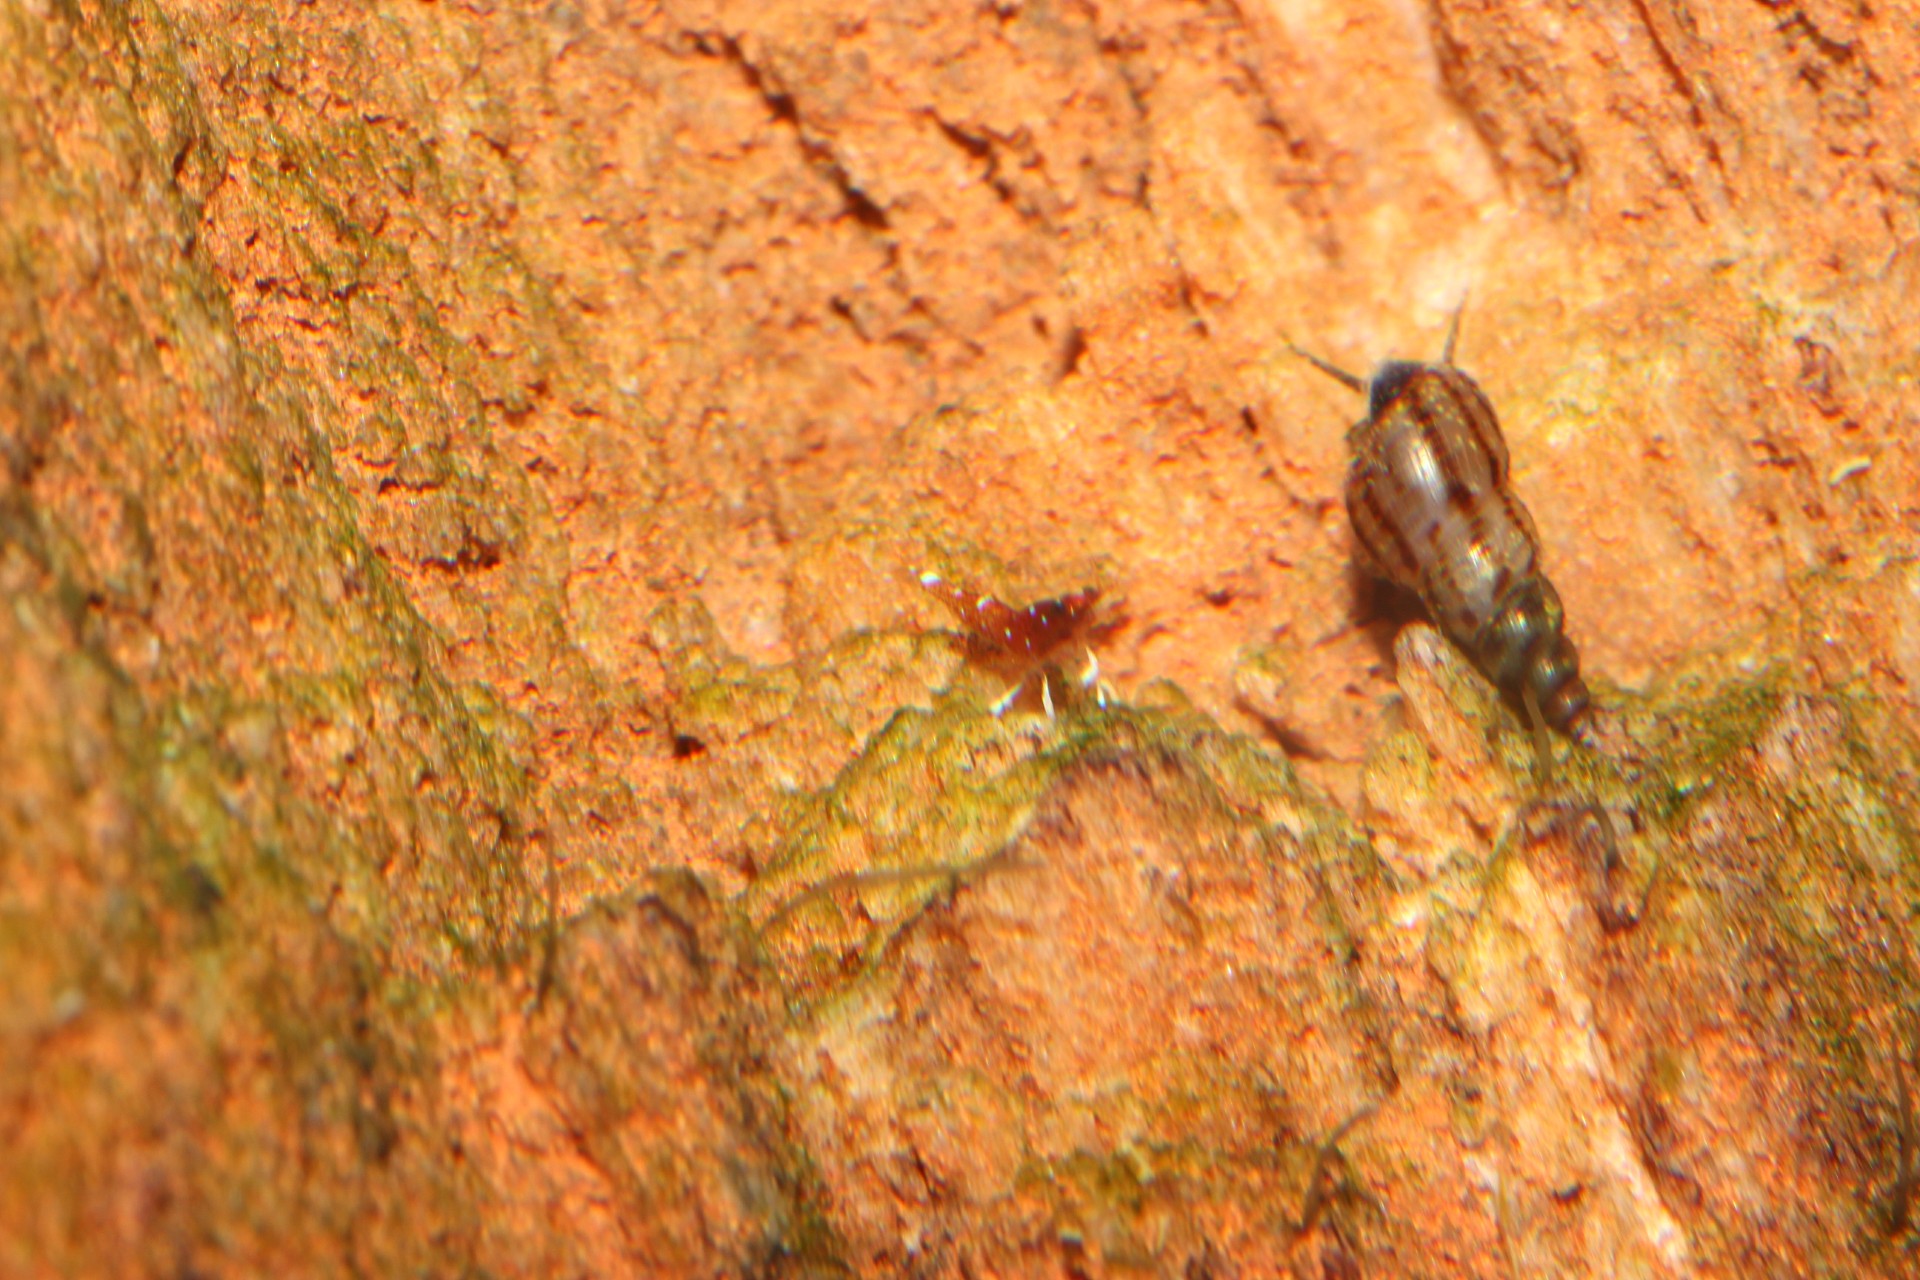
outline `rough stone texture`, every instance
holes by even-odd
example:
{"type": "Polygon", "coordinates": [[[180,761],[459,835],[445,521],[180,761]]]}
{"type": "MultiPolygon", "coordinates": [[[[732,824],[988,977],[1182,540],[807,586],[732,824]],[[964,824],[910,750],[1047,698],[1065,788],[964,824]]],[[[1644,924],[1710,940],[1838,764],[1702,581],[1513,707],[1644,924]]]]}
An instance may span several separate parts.
{"type": "Polygon", "coordinates": [[[1920,47],[1911,13],[1835,3],[1025,4],[302,4],[0,0],[0,1275],[608,1274],[1750,1277],[1920,1274],[1920,936],[1920,403],[1920,47]],[[1354,397],[1289,352],[1290,343],[1348,367],[1438,355],[1464,298],[1457,357],[1492,395],[1601,707],[1597,745],[1537,774],[1529,737],[1452,649],[1359,566],[1339,498],[1354,397]],[[1020,603],[1092,585],[1124,601],[1097,643],[1112,706],[1048,672],[1061,715],[986,710],[1006,689],[913,578],[926,567],[1020,603]]]}

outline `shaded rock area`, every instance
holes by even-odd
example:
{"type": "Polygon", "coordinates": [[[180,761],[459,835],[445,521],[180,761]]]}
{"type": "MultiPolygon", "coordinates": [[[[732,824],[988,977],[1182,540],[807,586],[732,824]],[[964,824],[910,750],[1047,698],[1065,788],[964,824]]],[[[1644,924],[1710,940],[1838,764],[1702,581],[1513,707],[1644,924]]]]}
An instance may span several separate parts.
{"type": "Polygon", "coordinates": [[[1920,320],[1920,45],[1902,12],[1834,3],[1022,4],[302,4],[5,0],[0,48],[0,1276],[385,1275],[1603,1277],[1920,1275],[1920,554],[1920,320]],[[1457,359],[1490,393],[1598,703],[1592,748],[1535,741],[1456,650],[1361,565],[1340,499],[1355,398],[1289,348],[1363,372],[1384,357],[1436,359],[1458,312],[1457,359]],[[916,579],[925,570],[1020,606],[1098,587],[1100,623],[1041,663],[995,658],[916,579]]]}

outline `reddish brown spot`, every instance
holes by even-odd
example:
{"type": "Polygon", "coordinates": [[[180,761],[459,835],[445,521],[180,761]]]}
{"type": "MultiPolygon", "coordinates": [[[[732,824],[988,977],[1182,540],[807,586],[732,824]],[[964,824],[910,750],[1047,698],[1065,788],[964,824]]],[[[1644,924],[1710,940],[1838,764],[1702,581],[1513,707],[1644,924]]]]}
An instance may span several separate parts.
{"type": "Polygon", "coordinates": [[[1041,659],[1075,636],[1085,622],[1090,619],[1101,594],[1099,588],[1088,588],[1058,597],[1043,599],[1024,606],[1012,606],[998,598],[929,573],[920,575],[921,586],[955,609],[973,647],[986,652],[998,652],[1013,657],[1041,659]]]}

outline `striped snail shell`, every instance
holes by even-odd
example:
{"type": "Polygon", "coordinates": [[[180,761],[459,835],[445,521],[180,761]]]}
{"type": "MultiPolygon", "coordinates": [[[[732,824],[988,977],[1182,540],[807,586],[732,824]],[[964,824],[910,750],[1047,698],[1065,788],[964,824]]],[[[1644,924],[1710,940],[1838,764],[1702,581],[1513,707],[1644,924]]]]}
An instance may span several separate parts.
{"type": "Polygon", "coordinates": [[[1507,697],[1532,718],[1577,740],[1590,702],[1575,648],[1565,635],[1562,602],[1540,568],[1538,537],[1530,515],[1508,485],[1508,451],[1492,407],[1476,381],[1450,363],[1452,340],[1444,363],[1387,362],[1365,383],[1308,354],[1310,362],[1368,397],[1368,415],[1348,433],[1352,459],[1344,493],[1356,537],[1382,576],[1420,596],[1434,622],[1507,697]]]}

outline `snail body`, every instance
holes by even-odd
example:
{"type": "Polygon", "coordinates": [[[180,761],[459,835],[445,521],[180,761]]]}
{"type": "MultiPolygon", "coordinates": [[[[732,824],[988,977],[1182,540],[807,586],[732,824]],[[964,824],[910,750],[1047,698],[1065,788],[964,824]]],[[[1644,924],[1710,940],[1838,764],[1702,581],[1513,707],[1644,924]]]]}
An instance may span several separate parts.
{"type": "Polygon", "coordinates": [[[1565,635],[1562,601],[1540,568],[1538,537],[1530,515],[1508,484],[1508,451],[1490,402],[1475,380],[1450,363],[1438,364],[1394,361],[1382,364],[1366,384],[1310,356],[1314,364],[1368,396],[1368,415],[1348,433],[1352,460],[1345,488],[1346,505],[1355,534],[1380,575],[1421,597],[1434,622],[1494,685],[1536,722],[1578,739],[1590,701],[1573,644],[1565,635]]]}

